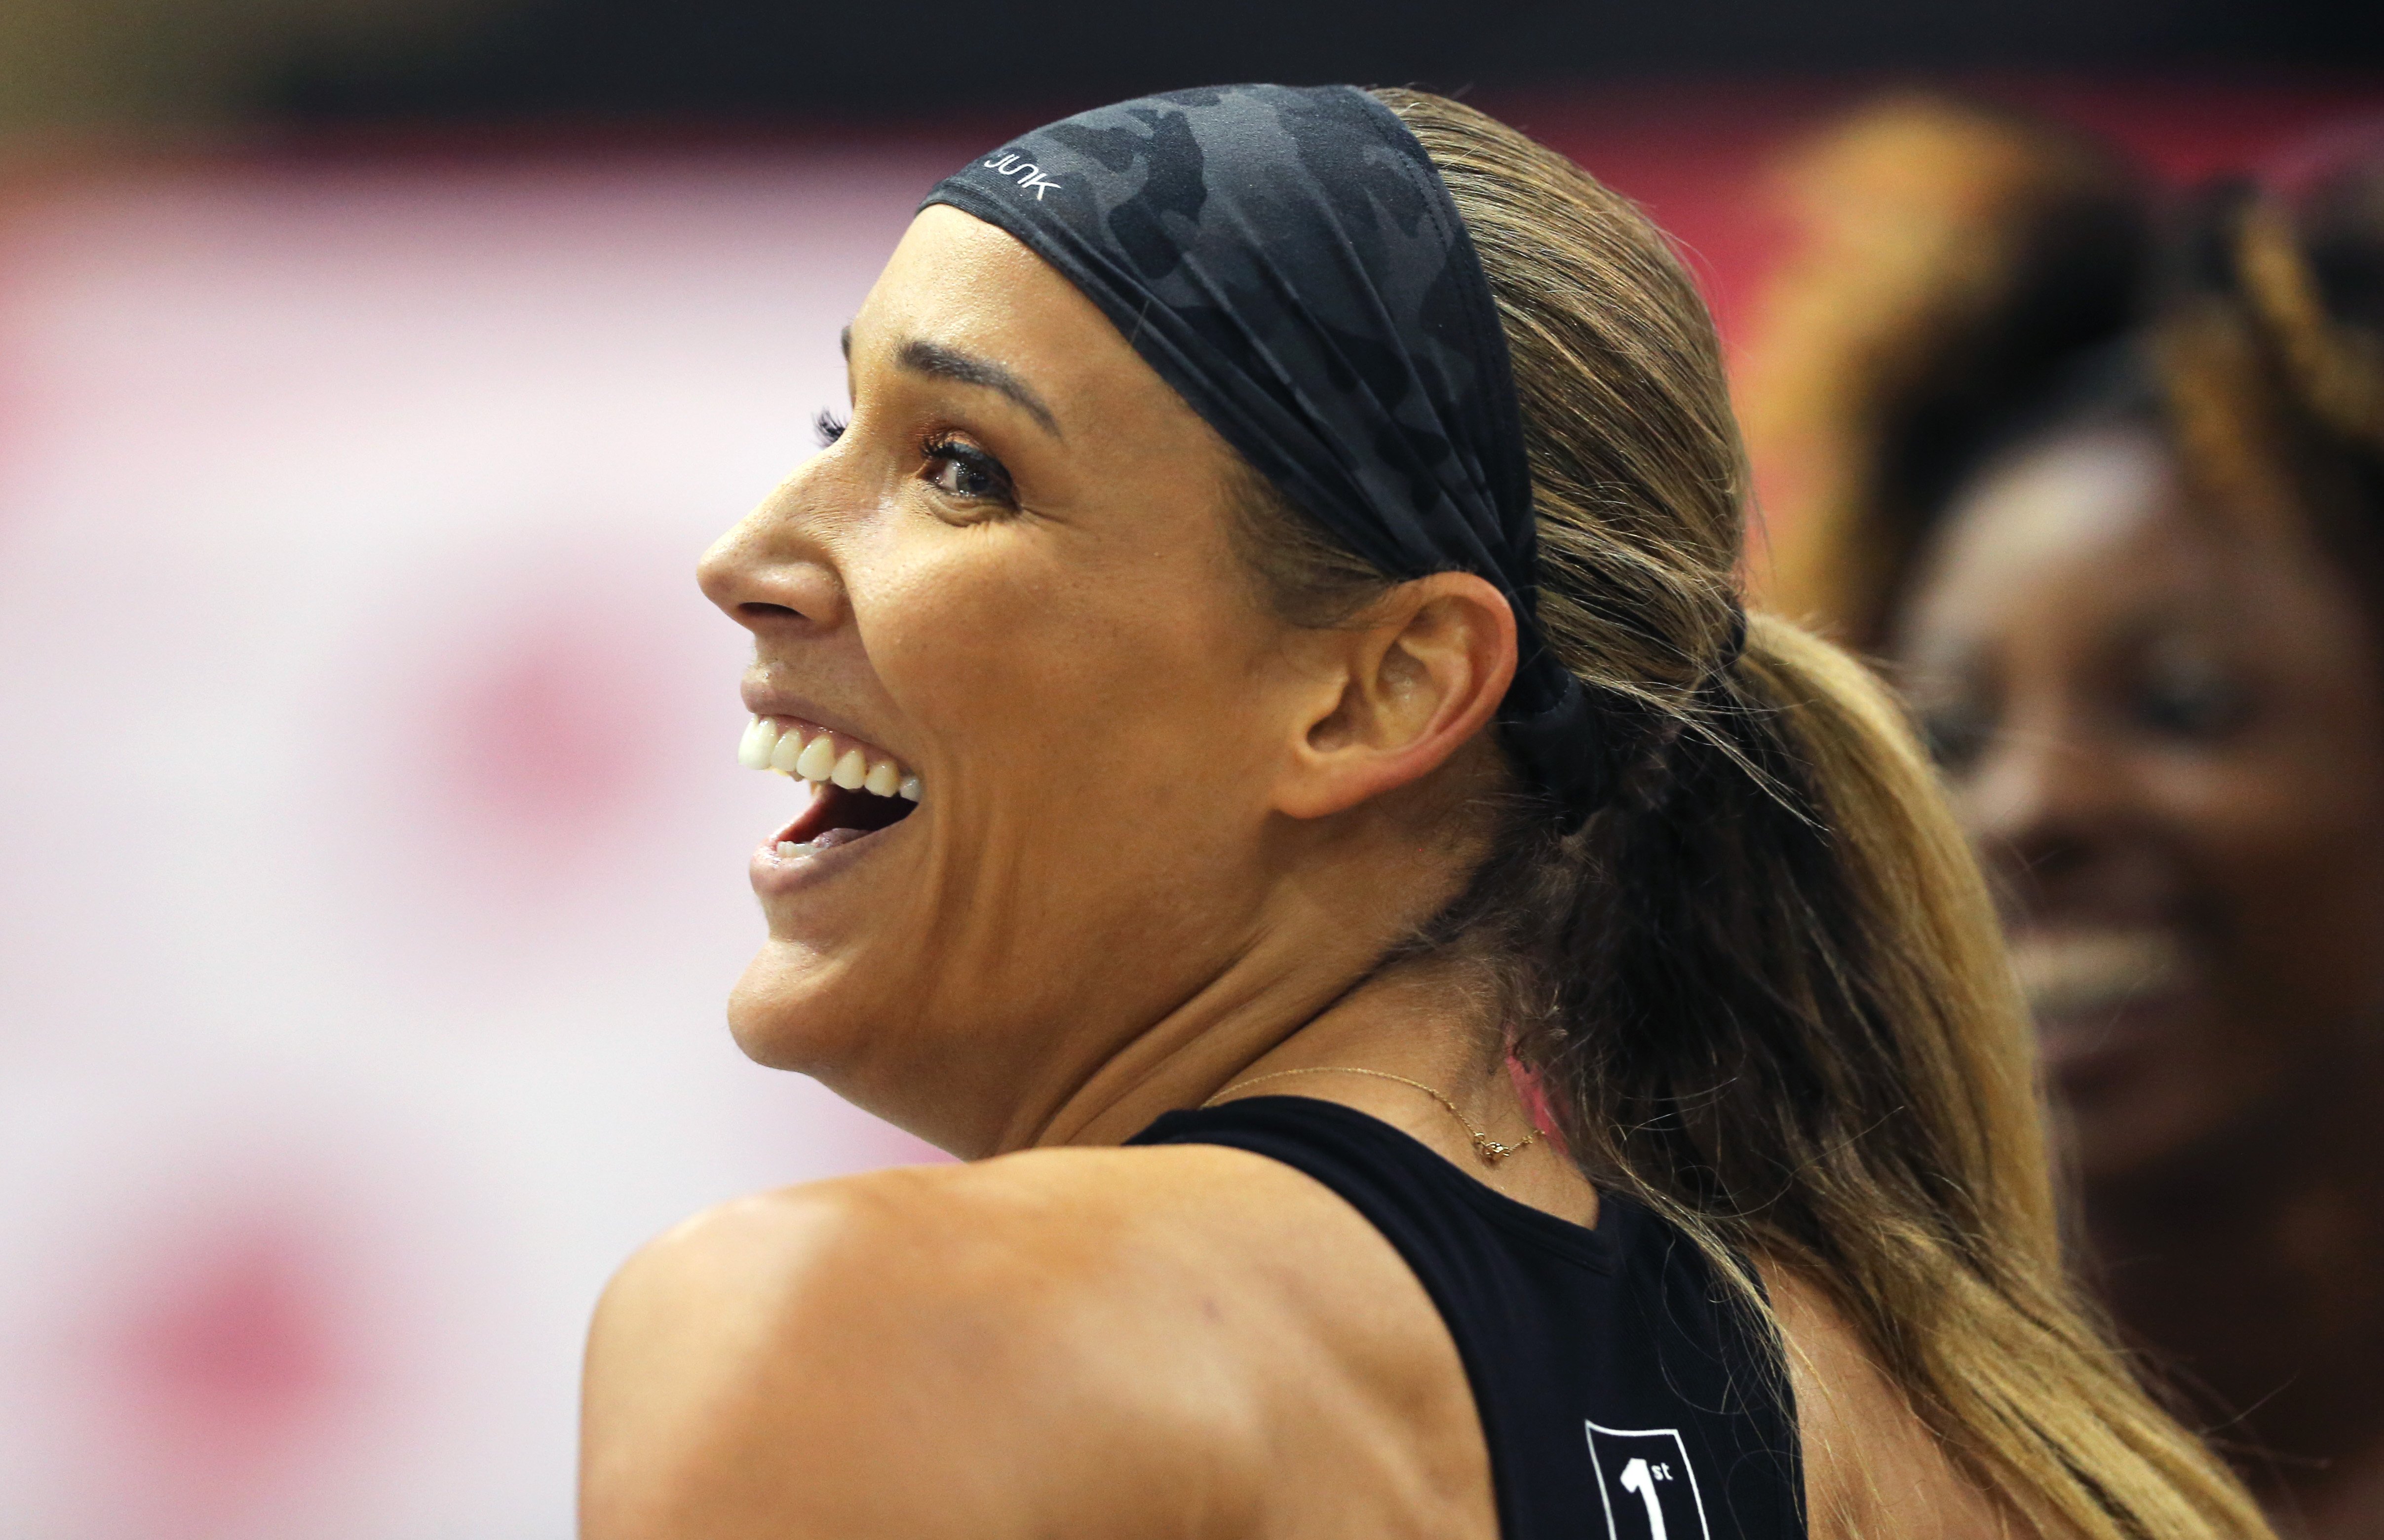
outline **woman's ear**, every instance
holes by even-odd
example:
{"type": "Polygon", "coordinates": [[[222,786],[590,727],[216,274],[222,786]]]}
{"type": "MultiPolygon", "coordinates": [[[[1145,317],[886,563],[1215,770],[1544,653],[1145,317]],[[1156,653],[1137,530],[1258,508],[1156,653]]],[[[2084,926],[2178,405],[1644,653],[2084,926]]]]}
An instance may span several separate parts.
{"type": "Polygon", "coordinates": [[[1308,634],[1324,652],[1317,709],[1302,721],[1273,803],[1279,811],[1303,819],[1328,816],[1427,776],[1486,727],[1503,700],[1517,667],[1517,631],[1512,609],[1498,589],[1477,574],[1447,572],[1399,585],[1350,626],[1308,634]]]}

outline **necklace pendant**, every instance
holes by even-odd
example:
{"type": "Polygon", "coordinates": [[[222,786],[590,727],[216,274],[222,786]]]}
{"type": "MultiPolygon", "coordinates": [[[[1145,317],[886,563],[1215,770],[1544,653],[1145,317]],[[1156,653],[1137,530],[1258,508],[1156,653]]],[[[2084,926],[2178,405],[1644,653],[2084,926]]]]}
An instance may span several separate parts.
{"type": "Polygon", "coordinates": [[[1516,1152],[1517,1147],[1510,1147],[1491,1140],[1485,1136],[1476,1135],[1473,1141],[1485,1163],[1495,1166],[1516,1152]]]}

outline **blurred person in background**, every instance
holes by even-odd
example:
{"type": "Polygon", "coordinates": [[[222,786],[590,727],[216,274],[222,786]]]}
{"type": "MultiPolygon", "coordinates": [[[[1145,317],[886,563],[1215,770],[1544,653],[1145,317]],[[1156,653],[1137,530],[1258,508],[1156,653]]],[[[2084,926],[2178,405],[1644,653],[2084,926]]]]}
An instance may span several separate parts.
{"type": "Polygon", "coordinates": [[[597,1312],[586,1376],[583,1532],[592,1540],[776,1534],[1663,1536],[2254,1536],[2268,1531],[2238,1485],[2137,1388],[2079,1312],[2062,1264],[2025,1029],[1980,873],[1895,709],[1845,654],[1741,602],[1735,584],[1745,477],[1712,325],[1689,277],[1639,212],[1548,150],[1464,105],[1413,92],[1236,86],[1136,101],[1048,126],[972,162],[931,195],[847,333],[852,416],[703,561],[705,592],[757,638],[742,760],[813,784],[751,869],[771,932],[731,1002],[745,1052],[822,1080],[970,1163],[875,1174],[731,1204],[672,1233],[627,1264],[597,1312]]]}
{"type": "Polygon", "coordinates": [[[1753,558],[1775,604],[1890,660],[1997,884],[2078,1186],[2074,1242],[2151,1374],[2211,1419],[2284,1530],[2333,1540],[2384,1534],[2384,162],[2375,138],[2344,140],[2273,178],[2212,188],[2171,211],[2112,153],[2050,126],[1939,99],[1885,102],[1806,148],[1790,172],[1802,245],[1779,274],[1741,379],[1774,546],[1753,558]]]}

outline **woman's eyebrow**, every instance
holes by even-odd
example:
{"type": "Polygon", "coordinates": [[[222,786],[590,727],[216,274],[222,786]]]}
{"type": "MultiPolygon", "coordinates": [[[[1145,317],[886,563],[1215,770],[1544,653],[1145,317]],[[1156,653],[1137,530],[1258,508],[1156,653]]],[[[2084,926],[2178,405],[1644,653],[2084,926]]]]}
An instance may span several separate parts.
{"type": "MultiPolygon", "coordinates": [[[[1000,363],[990,359],[915,338],[902,343],[895,355],[899,365],[914,372],[963,384],[994,389],[1009,398],[1055,437],[1064,437],[1049,407],[1033,388],[1000,363]]],[[[851,326],[843,331],[843,348],[849,359],[851,348],[851,326]]]]}
{"type": "Polygon", "coordinates": [[[1055,437],[1063,437],[1051,410],[1034,390],[1010,370],[995,361],[915,338],[903,343],[896,354],[899,364],[913,371],[964,384],[994,389],[1011,399],[1055,437]]]}

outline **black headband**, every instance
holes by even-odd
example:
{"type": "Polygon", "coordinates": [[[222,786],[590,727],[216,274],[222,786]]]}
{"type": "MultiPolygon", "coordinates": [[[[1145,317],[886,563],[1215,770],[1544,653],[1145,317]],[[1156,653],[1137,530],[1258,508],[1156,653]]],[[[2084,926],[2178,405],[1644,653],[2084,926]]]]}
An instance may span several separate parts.
{"type": "Polygon", "coordinates": [[[1170,92],[1095,109],[1032,131],[941,182],[920,205],[949,204],[1016,237],[1099,305],[1154,370],[1287,499],[1360,555],[1397,580],[1461,570],[1487,578],[1509,598],[1519,631],[1519,669],[1499,713],[1505,742],[1524,774],[1578,820],[1607,799],[1607,776],[1588,694],[1546,648],[1536,622],[1535,531],[1521,419],[1504,333],[1476,253],[1436,167],[1393,111],[1358,88],[1239,85],[1170,92]]]}

